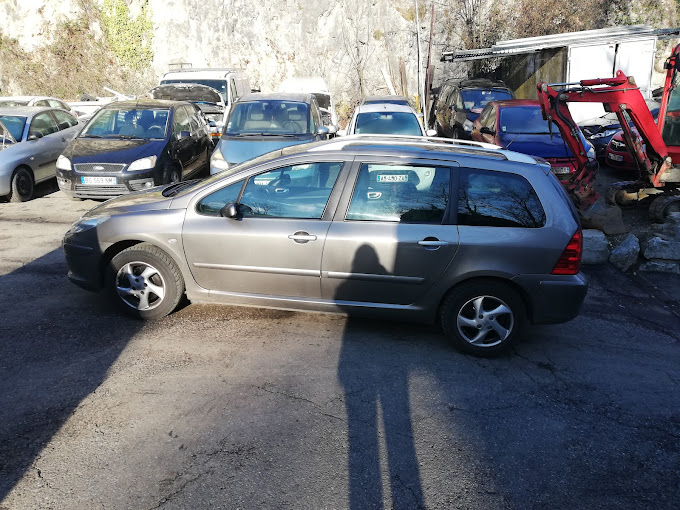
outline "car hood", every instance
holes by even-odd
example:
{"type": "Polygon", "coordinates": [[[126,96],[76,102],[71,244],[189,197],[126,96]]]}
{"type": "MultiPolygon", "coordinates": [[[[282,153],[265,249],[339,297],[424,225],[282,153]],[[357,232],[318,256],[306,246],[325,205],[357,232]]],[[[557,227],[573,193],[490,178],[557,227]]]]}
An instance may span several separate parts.
{"type": "Polygon", "coordinates": [[[315,137],[306,136],[304,137],[280,137],[250,137],[246,139],[241,139],[230,137],[223,137],[219,144],[219,147],[225,160],[232,164],[237,164],[276,150],[313,141],[315,137]]]}
{"type": "Polygon", "coordinates": [[[571,157],[571,153],[562,138],[557,133],[553,133],[552,140],[549,134],[531,134],[501,133],[498,137],[501,146],[509,150],[543,158],[558,158],[571,157]]]}
{"type": "Polygon", "coordinates": [[[158,86],[150,90],[149,93],[153,99],[163,99],[179,101],[202,102],[218,104],[222,102],[222,98],[219,92],[215,89],[206,85],[186,83],[181,83],[177,84],[166,84],[158,86]]]}
{"type": "Polygon", "coordinates": [[[83,217],[87,217],[118,214],[151,210],[168,209],[172,201],[172,197],[164,197],[161,192],[170,185],[163,185],[157,187],[135,192],[108,200],[96,206],[87,212],[83,217]]]}
{"type": "Polygon", "coordinates": [[[121,163],[128,164],[138,159],[154,155],[160,155],[166,144],[166,140],[157,140],[137,139],[127,140],[112,138],[94,138],[76,137],[64,151],[63,155],[75,163],[121,163]]]}

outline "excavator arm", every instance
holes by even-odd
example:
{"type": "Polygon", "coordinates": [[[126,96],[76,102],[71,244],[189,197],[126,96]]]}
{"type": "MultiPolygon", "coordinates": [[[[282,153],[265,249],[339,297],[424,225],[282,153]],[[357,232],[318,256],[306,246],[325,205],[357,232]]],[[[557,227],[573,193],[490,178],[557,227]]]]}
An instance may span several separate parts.
{"type": "Polygon", "coordinates": [[[549,84],[542,82],[537,85],[538,98],[544,119],[556,125],[577,161],[577,169],[565,186],[578,208],[583,211],[598,198],[593,183],[597,167],[596,162],[589,161],[576,125],[567,106],[568,102],[593,102],[602,103],[606,112],[616,112],[626,144],[638,164],[641,181],[651,182],[654,187],[663,187],[663,175],[672,165],[666,145],[639,89],[632,78],[619,71],[614,78],[583,80],[577,83],[549,84]],[[632,131],[629,121],[633,123],[639,136],[632,131]]]}

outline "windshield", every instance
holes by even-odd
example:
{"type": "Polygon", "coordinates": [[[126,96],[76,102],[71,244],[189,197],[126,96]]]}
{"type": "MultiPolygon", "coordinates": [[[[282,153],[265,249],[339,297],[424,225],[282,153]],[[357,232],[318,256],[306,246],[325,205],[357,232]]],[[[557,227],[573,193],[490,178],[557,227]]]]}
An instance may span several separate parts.
{"type": "Polygon", "coordinates": [[[489,102],[509,99],[513,99],[511,93],[505,90],[499,89],[465,89],[461,90],[462,99],[466,110],[483,109],[489,102]]]}
{"type": "Polygon", "coordinates": [[[259,101],[239,102],[234,105],[228,119],[225,135],[234,136],[261,135],[292,135],[309,133],[309,105],[306,103],[281,100],[257,100],[259,101]]]}
{"type": "Polygon", "coordinates": [[[189,79],[167,79],[161,81],[161,85],[175,83],[194,83],[204,85],[213,88],[219,92],[223,102],[226,104],[227,102],[227,84],[226,80],[222,79],[198,79],[193,78],[189,79]]]}
{"type": "Polygon", "coordinates": [[[84,137],[126,138],[151,139],[162,139],[166,137],[169,109],[153,108],[144,109],[140,108],[127,109],[106,108],[98,111],[79,136],[84,137]]]}
{"type": "MultiPolygon", "coordinates": [[[[503,108],[500,109],[500,131],[504,133],[527,134],[550,134],[548,122],[543,119],[540,107],[536,106],[523,106],[503,108]]],[[[553,135],[559,136],[559,130],[553,128],[553,135]]]]}
{"type": "Polygon", "coordinates": [[[0,115],[0,121],[9,131],[13,138],[17,141],[22,141],[22,135],[26,121],[26,117],[22,116],[0,115]]]}
{"type": "Polygon", "coordinates": [[[408,112],[372,112],[370,113],[360,113],[357,117],[355,130],[355,134],[383,134],[410,135],[421,136],[422,132],[416,116],[408,112]]]}

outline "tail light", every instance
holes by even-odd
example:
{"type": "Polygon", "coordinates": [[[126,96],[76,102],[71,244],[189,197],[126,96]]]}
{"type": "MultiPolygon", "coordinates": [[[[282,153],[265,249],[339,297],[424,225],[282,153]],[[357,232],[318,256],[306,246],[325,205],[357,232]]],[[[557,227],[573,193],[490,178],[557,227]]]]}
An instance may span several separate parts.
{"type": "Polygon", "coordinates": [[[553,269],[552,274],[559,275],[574,275],[579,273],[582,255],[582,244],[583,240],[581,231],[579,228],[571,238],[553,269]]]}

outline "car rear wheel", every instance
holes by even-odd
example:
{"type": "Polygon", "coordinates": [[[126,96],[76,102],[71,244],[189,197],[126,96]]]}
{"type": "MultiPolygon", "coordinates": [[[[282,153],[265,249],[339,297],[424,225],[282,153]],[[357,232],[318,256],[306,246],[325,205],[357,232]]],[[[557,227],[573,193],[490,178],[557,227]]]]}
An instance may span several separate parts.
{"type": "Polygon", "coordinates": [[[441,321],[444,332],[459,350],[473,355],[486,357],[500,354],[508,350],[518,337],[526,322],[526,314],[523,301],[515,291],[501,282],[489,281],[478,281],[462,284],[454,289],[443,302],[441,310],[441,321]]]}
{"type": "Polygon", "coordinates": [[[177,306],[184,292],[184,283],[180,270],[170,256],[159,248],[147,243],[142,243],[127,249],[114,256],[110,263],[107,278],[107,285],[113,299],[125,312],[135,317],[147,320],[159,319],[171,313],[177,306]]]}
{"type": "Polygon", "coordinates": [[[30,171],[25,168],[17,168],[12,176],[11,185],[11,189],[8,198],[9,202],[24,202],[30,200],[33,195],[34,185],[33,176],[30,171]]]}

